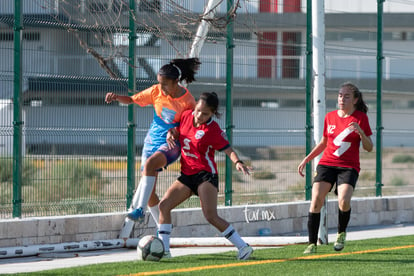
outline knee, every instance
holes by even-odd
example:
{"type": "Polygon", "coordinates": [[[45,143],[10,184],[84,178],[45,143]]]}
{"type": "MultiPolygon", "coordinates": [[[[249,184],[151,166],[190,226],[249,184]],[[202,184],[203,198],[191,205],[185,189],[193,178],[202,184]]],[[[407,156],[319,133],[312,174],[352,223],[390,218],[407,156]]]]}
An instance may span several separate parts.
{"type": "Polygon", "coordinates": [[[338,206],[340,210],[345,212],[349,210],[351,206],[350,205],[350,201],[342,198],[340,200],[338,197],[338,206]]]}
{"type": "Polygon", "coordinates": [[[312,213],[316,213],[320,212],[321,209],[324,203],[325,199],[324,197],[315,197],[312,201],[310,206],[310,210],[312,213]]]}
{"type": "Polygon", "coordinates": [[[152,158],[150,158],[146,160],[143,168],[143,170],[147,175],[150,172],[154,172],[158,169],[157,164],[152,158]]]}
{"type": "Polygon", "coordinates": [[[159,211],[162,213],[166,213],[171,211],[170,205],[168,201],[169,200],[162,199],[158,204],[159,211]]]}
{"type": "Polygon", "coordinates": [[[204,215],[205,218],[210,224],[215,225],[216,220],[217,222],[218,214],[215,212],[209,211],[211,212],[205,212],[204,215]]]}

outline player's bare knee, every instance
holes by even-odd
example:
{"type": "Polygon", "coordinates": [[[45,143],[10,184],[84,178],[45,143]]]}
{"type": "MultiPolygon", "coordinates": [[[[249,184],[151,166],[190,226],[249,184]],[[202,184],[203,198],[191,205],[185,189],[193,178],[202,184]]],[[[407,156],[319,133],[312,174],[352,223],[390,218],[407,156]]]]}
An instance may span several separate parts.
{"type": "Polygon", "coordinates": [[[349,210],[351,206],[350,205],[350,201],[343,199],[338,199],[338,206],[341,211],[347,211],[349,210]]]}
{"type": "Polygon", "coordinates": [[[215,212],[207,212],[203,214],[205,215],[204,216],[207,221],[211,224],[214,225],[218,218],[218,214],[215,212]]]}
{"type": "Polygon", "coordinates": [[[144,166],[143,170],[143,174],[146,175],[155,175],[157,171],[157,169],[160,169],[154,165],[156,164],[154,163],[149,162],[151,161],[147,161],[144,166]]]}
{"type": "Polygon", "coordinates": [[[172,208],[171,208],[169,203],[168,200],[162,199],[161,200],[158,204],[159,211],[164,214],[170,212],[172,208]]]}

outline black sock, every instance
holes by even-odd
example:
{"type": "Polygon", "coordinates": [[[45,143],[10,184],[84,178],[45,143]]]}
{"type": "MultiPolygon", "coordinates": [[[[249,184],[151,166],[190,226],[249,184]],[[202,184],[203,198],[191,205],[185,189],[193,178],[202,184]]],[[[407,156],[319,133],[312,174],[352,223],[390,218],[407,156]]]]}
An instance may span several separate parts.
{"type": "Polygon", "coordinates": [[[320,213],[313,213],[309,212],[308,215],[308,226],[309,244],[314,243],[316,246],[318,238],[318,233],[320,222],[320,213]]]}
{"type": "Polygon", "coordinates": [[[344,212],[339,209],[338,210],[338,233],[340,233],[345,232],[348,225],[350,219],[351,209],[347,211],[344,212]]]}

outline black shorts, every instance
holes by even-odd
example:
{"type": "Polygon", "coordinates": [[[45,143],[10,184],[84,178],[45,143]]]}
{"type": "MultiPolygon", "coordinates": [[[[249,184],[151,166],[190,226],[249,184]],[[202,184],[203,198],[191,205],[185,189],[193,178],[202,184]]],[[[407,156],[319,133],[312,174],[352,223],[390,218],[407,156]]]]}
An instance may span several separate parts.
{"type": "Polygon", "coordinates": [[[199,185],[205,182],[208,182],[218,189],[218,176],[217,174],[213,174],[209,172],[203,171],[193,175],[186,175],[182,173],[181,174],[177,179],[179,181],[191,189],[194,194],[198,196],[198,189],[199,185]]]}
{"type": "MultiPolygon", "coordinates": [[[[335,184],[338,186],[345,183],[350,184],[355,190],[356,183],[358,179],[359,174],[355,169],[351,168],[341,167],[337,167],[322,165],[317,165],[316,171],[316,175],[313,182],[327,182],[332,185],[331,190],[335,184]]],[[[336,194],[336,189],[335,192],[336,194]]]]}

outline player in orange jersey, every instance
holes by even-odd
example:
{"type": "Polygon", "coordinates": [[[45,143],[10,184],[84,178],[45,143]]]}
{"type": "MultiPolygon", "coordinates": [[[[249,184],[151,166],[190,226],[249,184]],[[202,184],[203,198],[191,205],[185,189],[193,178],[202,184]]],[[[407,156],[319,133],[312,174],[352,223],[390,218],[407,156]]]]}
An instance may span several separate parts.
{"type": "Polygon", "coordinates": [[[105,101],[110,104],[113,101],[118,101],[124,104],[130,104],[134,103],[142,106],[153,105],[154,111],[154,118],[145,138],[141,161],[142,176],[132,202],[128,215],[129,218],[135,221],[142,221],[145,215],[146,206],[148,205],[155,222],[158,222],[159,213],[158,206],[159,199],[155,192],[155,188],[158,172],[172,163],[177,160],[180,154],[180,147],[169,148],[166,142],[166,138],[168,130],[179,125],[182,112],[193,108],[195,104],[195,99],[185,87],[180,85],[181,80],[190,83],[195,80],[194,76],[200,65],[201,64],[197,58],[191,58],[187,59],[176,59],[161,67],[157,75],[158,83],[132,96],[124,96],[116,94],[112,92],[106,94],[105,101]]]}

